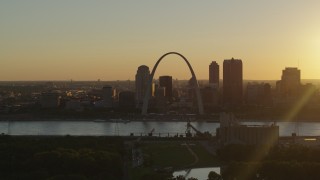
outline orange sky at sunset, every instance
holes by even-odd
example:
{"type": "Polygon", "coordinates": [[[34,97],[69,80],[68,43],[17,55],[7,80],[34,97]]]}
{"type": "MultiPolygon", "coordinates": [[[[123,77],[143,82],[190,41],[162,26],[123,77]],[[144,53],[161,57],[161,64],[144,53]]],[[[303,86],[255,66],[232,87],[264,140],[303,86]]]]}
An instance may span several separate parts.
{"type": "MultiPolygon", "coordinates": [[[[28,1],[0,1],[0,80],[91,80],[133,80],[138,66],[144,64],[152,68],[158,58],[165,53],[171,51],[178,51],[187,57],[192,65],[199,79],[208,79],[208,66],[212,60],[216,60],[220,65],[221,73],[223,60],[233,58],[242,59],[244,66],[244,79],[255,79],[259,80],[280,79],[282,68],[300,66],[302,79],[320,79],[320,1],[282,0],[258,1],[248,0],[240,1],[199,1],[183,0],[171,1],[167,0],[150,2],[146,0],[136,1],[86,1],[82,0],[72,1],[42,1],[30,0],[28,1]]],[[[182,79],[187,79],[191,77],[185,64],[179,57],[173,55],[166,58],[159,67],[156,76],[163,75],[171,75],[175,78],[182,79]]]]}

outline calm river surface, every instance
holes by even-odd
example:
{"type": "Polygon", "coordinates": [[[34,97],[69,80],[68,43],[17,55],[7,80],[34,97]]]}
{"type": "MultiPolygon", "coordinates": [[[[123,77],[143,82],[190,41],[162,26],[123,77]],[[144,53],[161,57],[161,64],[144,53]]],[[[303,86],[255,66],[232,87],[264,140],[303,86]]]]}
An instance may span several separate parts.
{"type": "MultiPolygon", "coordinates": [[[[45,121],[0,121],[0,133],[3,133],[13,135],[85,135],[94,136],[113,135],[128,136],[131,132],[135,135],[139,135],[142,133],[147,133],[154,129],[154,135],[168,136],[168,132],[172,136],[178,133],[185,133],[187,122],[133,122],[123,123],[105,122],[83,121],[69,121],[65,120],[57,121],[43,120],[45,121]]],[[[301,122],[297,124],[293,122],[278,122],[277,124],[280,128],[280,136],[290,136],[293,132],[297,131],[300,136],[320,136],[320,123],[308,122],[301,122]]],[[[214,135],[218,126],[219,128],[219,123],[197,122],[191,122],[192,125],[202,132],[207,131],[214,135]]],[[[267,125],[272,123],[270,122],[244,122],[241,124],[256,125],[267,125]]]]}

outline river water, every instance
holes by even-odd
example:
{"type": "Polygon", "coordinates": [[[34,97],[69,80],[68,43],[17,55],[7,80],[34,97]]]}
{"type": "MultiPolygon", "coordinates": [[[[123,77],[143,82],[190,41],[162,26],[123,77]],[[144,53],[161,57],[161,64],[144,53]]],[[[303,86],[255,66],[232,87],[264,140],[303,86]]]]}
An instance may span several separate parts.
{"type": "MultiPolygon", "coordinates": [[[[0,133],[15,135],[69,135],[110,136],[114,135],[127,136],[132,133],[137,136],[141,135],[145,135],[153,129],[154,129],[154,135],[159,136],[172,136],[178,133],[180,134],[184,134],[186,130],[186,122],[148,122],[134,121],[126,123],[105,122],[87,121],[64,121],[66,120],[56,121],[45,120],[41,121],[0,121],[0,133]]],[[[301,136],[320,136],[320,123],[310,122],[302,122],[298,123],[292,122],[277,122],[277,124],[280,128],[280,136],[289,136],[294,132],[301,136]]],[[[192,125],[200,131],[203,132],[207,131],[215,136],[216,130],[220,125],[219,123],[203,122],[191,122],[192,125]]],[[[270,125],[272,122],[244,122],[241,124],[256,125],[270,125]]]]}
{"type": "MultiPolygon", "coordinates": [[[[154,135],[159,136],[172,136],[178,133],[180,134],[184,134],[186,130],[186,122],[132,122],[124,123],[106,122],[84,121],[70,121],[66,120],[56,121],[45,120],[41,121],[0,121],[0,133],[15,135],[67,135],[110,136],[114,135],[127,136],[131,133],[137,136],[146,134],[154,128],[154,135]]],[[[298,123],[290,122],[278,122],[277,124],[280,128],[280,136],[289,136],[294,132],[301,136],[320,136],[320,123],[302,122],[298,123]]],[[[202,132],[207,131],[214,135],[218,126],[219,128],[219,123],[203,122],[192,122],[191,124],[196,128],[202,132]]],[[[245,122],[242,124],[255,125],[267,125],[272,123],[258,122],[245,122]]]]}

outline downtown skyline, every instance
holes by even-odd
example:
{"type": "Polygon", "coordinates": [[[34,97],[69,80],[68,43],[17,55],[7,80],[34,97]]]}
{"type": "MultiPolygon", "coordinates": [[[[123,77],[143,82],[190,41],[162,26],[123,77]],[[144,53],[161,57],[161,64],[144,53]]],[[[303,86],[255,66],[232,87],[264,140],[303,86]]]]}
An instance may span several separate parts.
{"type": "MultiPolygon", "coordinates": [[[[257,2],[248,0],[239,2],[235,1],[206,1],[199,3],[189,1],[167,1],[155,2],[141,1],[137,2],[97,1],[71,1],[67,2],[61,1],[44,2],[40,1],[14,2],[6,1],[0,2],[0,20],[2,27],[0,31],[1,40],[0,45],[0,81],[31,80],[95,80],[100,79],[104,81],[115,80],[133,80],[137,69],[141,64],[152,68],[159,57],[167,52],[176,51],[184,55],[190,62],[194,69],[198,79],[208,79],[208,66],[213,60],[221,65],[224,59],[236,58],[242,60],[244,65],[243,74],[243,79],[268,80],[275,80],[280,79],[282,70],[286,67],[298,67],[302,70],[301,79],[320,79],[319,67],[320,27],[319,13],[318,9],[320,2],[314,1],[280,1],[257,2]]],[[[155,76],[169,75],[179,79],[189,79],[191,76],[185,63],[176,56],[169,56],[164,59],[155,76]]]]}

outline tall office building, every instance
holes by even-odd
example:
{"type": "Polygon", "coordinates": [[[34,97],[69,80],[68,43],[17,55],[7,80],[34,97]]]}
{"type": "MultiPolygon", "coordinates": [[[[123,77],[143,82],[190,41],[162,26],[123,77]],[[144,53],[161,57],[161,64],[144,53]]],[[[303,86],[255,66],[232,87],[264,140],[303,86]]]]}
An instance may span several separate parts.
{"type": "Polygon", "coordinates": [[[147,90],[147,85],[149,80],[150,74],[149,67],[144,65],[140,66],[139,65],[135,78],[135,82],[136,98],[136,104],[137,108],[141,108],[143,103],[143,100],[147,90]]]}
{"type": "Polygon", "coordinates": [[[209,66],[209,84],[215,86],[213,87],[219,88],[219,66],[217,62],[216,61],[212,61],[212,62],[209,66]]]}
{"type": "Polygon", "coordinates": [[[280,91],[282,95],[291,97],[296,96],[299,94],[299,90],[301,85],[300,71],[298,68],[290,67],[292,68],[287,67],[286,69],[282,71],[282,75],[280,85],[280,91]]]}
{"type": "Polygon", "coordinates": [[[159,85],[160,87],[164,87],[165,89],[165,97],[170,98],[174,97],[173,96],[172,78],[172,76],[160,76],[159,79],[159,85]]]}
{"type": "Polygon", "coordinates": [[[224,60],[223,65],[223,101],[225,105],[230,106],[242,105],[243,95],[243,78],[242,65],[242,61],[239,59],[235,59],[233,58],[229,60],[224,60]]]}

